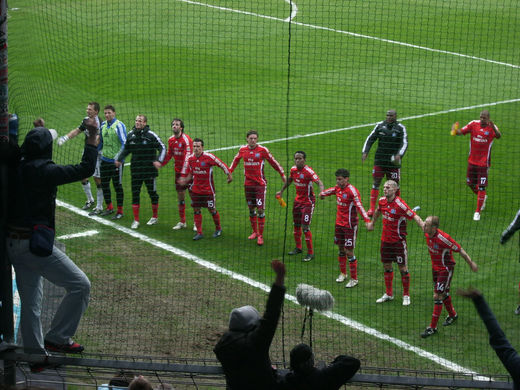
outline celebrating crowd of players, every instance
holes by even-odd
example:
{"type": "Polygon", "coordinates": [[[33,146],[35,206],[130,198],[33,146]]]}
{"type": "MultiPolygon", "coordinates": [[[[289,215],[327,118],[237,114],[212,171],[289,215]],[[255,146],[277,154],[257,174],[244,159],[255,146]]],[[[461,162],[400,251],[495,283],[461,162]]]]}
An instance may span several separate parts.
{"type": "MultiPolygon", "coordinates": [[[[144,182],[150,197],[153,215],[147,224],[152,226],[158,222],[159,196],[156,189],[158,170],[174,158],[175,182],[178,202],[179,222],[173,226],[174,231],[187,228],[185,208],[185,191],[189,191],[194,217],[194,241],[204,238],[201,208],[207,208],[215,225],[214,238],[222,235],[220,215],[216,208],[213,166],[222,169],[229,183],[233,180],[232,173],[243,159],[245,177],[244,188],[252,231],[248,238],[263,246],[267,184],[264,172],[265,160],[281,175],[283,186],[276,194],[279,199],[287,187],[294,183],[296,194],[293,204],[293,230],[295,247],[288,255],[303,253],[302,234],[305,241],[307,254],[301,259],[306,262],[315,258],[310,226],[315,205],[314,183],[318,185],[320,199],[335,195],[337,207],[334,240],[339,249],[338,261],[340,273],[335,282],[341,283],[347,281],[347,259],[349,266],[349,276],[346,288],[358,286],[357,261],[354,253],[358,228],[358,215],[362,217],[368,231],[372,231],[377,220],[382,215],[383,225],[380,252],[384,270],[385,293],[375,303],[393,301],[393,263],[397,263],[403,287],[403,306],[410,305],[410,276],[408,267],[406,233],[407,220],[414,220],[424,233],[432,262],[434,287],[434,307],[431,323],[421,335],[425,338],[437,333],[437,324],[444,305],[448,313],[443,325],[451,325],[458,317],[453,307],[449,293],[455,263],[452,252],[459,252],[473,271],[477,271],[477,265],[457,242],[439,228],[439,217],[430,215],[425,221],[400,197],[399,185],[401,161],[408,147],[406,127],[397,121],[397,111],[389,110],[386,114],[386,120],[379,122],[367,137],[362,150],[362,161],[366,160],[372,146],[377,143],[372,173],[373,185],[370,194],[370,208],[365,212],[359,192],[350,182],[350,172],[343,168],[336,170],[336,186],[326,189],[316,172],[306,164],[306,152],[300,151],[294,152],[294,164],[287,178],[283,168],[266,147],[258,144],[258,132],[252,129],[246,133],[247,144],[240,148],[229,167],[215,155],[204,151],[204,141],[199,138],[191,139],[184,131],[184,122],[177,117],[171,121],[172,134],[166,147],[157,134],[150,130],[146,116],[139,114],[131,131],[127,134],[125,125],[115,117],[115,107],[109,105],[104,108],[105,122],[98,119],[99,103],[92,102],[87,105],[87,116],[77,128],[58,139],[59,147],[85,130],[84,122],[90,118],[97,120],[101,140],[94,179],[97,186],[97,204],[89,215],[109,215],[114,213],[110,190],[110,180],[116,192],[117,210],[112,219],[123,218],[123,194],[122,177],[125,158],[132,153],[131,168],[132,207],[134,216],[131,229],[139,228],[140,190],[144,182]],[[383,197],[379,197],[379,187],[385,175],[387,179],[383,186],[383,197]],[[106,202],[106,210],[102,209],[102,198],[106,202]]],[[[478,120],[474,120],[459,130],[458,122],[453,125],[451,135],[471,135],[466,183],[477,196],[477,206],[473,220],[479,221],[487,199],[486,191],[493,139],[502,137],[500,131],[490,119],[489,111],[483,110],[478,120]]],[[[81,182],[87,198],[84,209],[88,210],[95,204],[87,177],[81,182]]]]}

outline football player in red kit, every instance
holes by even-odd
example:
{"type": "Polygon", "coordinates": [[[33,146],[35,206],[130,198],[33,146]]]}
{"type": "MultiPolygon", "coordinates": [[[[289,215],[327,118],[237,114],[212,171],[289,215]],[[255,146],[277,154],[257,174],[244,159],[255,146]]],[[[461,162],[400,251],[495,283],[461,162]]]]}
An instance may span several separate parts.
{"type": "Polygon", "coordinates": [[[467,263],[473,272],[477,272],[478,268],[476,264],[459,244],[451,237],[446,233],[439,229],[439,216],[428,216],[424,222],[424,232],[432,264],[434,291],[434,308],[430,325],[421,334],[422,339],[437,333],[437,324],[444,305],[448,313],[447,317],[442,326],[448,326],[454,323],[458,317],[457,313],[453,307],[449,291],[455,265],[455,261],[452,252],[459,252],[461,256],[467,263]]]}
{"type": "Polygon", "coordinates": [[[348,258],[350,274],[350,280],[345,287],[350,288],[358,285],[357,266],[357,259],[354,253],[357,235],[358,223],[358,212],[366,223],[371,221],[361,202],[360,194],[356,187],[349,183],[350,172],[346,169],[339,169],[335,172],[336,180],[336,186],[332,187],[320,192],[320,198],[333,195],[336,196],[337,209],[334,240],[339,249],[338,259],[340,268],[340,273],[335,282],[341,283],[345,281],[347,277],[347,269],[346,264],[348,258]]]}
{"type": "Polygon", "coordinates": [[[381,241],[381,260],[384,266],[385,292],[382,297],[376,300],[376,303],[381,303],[393,300],[393,267],[392,263],[396,262],[400,271],[403,288],[403,305],[407,307],[411,303],[409,294],[410,278],[408,267],[408,254],[406,238],[407,233],[406,230],[407,220],[415,220],[422,230],[424,221],[396,194],[400,186],[393,180],[387,180],[383,187],[384,197],[380,198],[372,220],[366,225],[369,231],[373,230],[375,222],[381,214],[383,221],[383,227],[381,241]]]}

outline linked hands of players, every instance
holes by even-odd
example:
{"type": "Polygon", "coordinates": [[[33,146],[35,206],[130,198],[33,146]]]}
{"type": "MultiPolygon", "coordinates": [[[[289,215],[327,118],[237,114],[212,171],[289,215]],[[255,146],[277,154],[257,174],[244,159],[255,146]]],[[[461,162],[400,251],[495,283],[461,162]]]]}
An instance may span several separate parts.
{"type": "Polygon", "coordinates": [[[192,178],[191,174],[187,175],[189,176],[184,176],[180,177],[178,181],[180,185],[185,185],[189,183],[190,182],[192,178]]]}
{"type": "Polygon", "coordinates": [[[374,222],[373,220],[369,222],[365,222],[366,227],[368,231],[373,231],[374,229],[374,222]]]}
{"type": "Polygon", "coordinates": [[[227,176],[227,182],[228,184],[232,182],[233,178],[232,179],[232,175],[230,172],[227,176]]]}

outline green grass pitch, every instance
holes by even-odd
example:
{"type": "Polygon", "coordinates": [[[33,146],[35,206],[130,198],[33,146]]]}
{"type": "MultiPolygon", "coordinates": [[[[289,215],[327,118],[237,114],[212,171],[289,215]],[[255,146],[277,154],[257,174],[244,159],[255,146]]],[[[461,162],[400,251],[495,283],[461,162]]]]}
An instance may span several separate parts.
{"type": "MultiPolygon", "coordinates": [[[[281,186],[279,175],[266,165],[268,181],[267,223],[263,248],[247,240],[250,230],[240,165],[228,186],[221,171],[216,172],[217,205],[225,233],[216,241],[210,238],[213,225],[208,213],[202,212],[207,239],[194,243],[190,229],[174,233],[171,228],[178,220],[172,163],[161,170],[157,186],[160,196],[159,224],[148,228],[143,222],[138,232],[267,285],[273,279],[268,260],[281,257],[287,265],[289,294],[302,282],[331,291],[336,300],[335,312],[477,373],[504,373],[503,369],[488,345],[486,332],[470,303],[455,295],[455,289],[472,285],[483,290],[512,344],[520,347],[519,317],[512,313],[518,302],[519,253],[517,236],[501,247],[498,238],[520,206],[517,175],[520,170],[517,122],[519,109],[520,65],[518,30],[520,12],[515,1],[466,2],[357,0],[317,2],[308,0],[295,1],[297,12],[290,25],[286,20],[290,14],[289,4],[283,0],[190,2],[186,1],[99,1],[55,0],[51,2],[20,0],[9,5],[9,34],[10,110],[20,114],[22,134],[28,130],[34,117],[41,116],[62,135],[78,126],[89,100],[116,106],[117,116],[131,129],[136,114],[147,114],[149,126],[166,142],[171,133],[169,123],[174,116],[184,119],[188,135],[203,138],[208,149],[229,164],[251,127],[259,130],[260,138],[288,172],[294,151],[303,149],[327,188],[334,185],[336,168],[347,168],[368,209],[374,147],[365,163],[361,164],[361,148],[374,123],[383,119],[387,109],[394,108],[408,131],[409,148],[402,167],[402,197],[410,206],[421,205],[420,216],[440,215],[442,228],[454,237],[479,265],[479,273],[472,273],[459,255],[451,292],[460,321],[424,341],[418,335],[429,323],[433,306],[430,261],[422,234],[413,222],[407,223],[412,306],[403,308],[399,299],[379,306],[374,301],[385,291],[379,253],[381,221],[371,234],[360,224],[356,253],[359,263],[359,286],[349,291],[334,281],[338,274],[337,249],[333,243],[335,208],[334,199],[317,200],[312,228],[316,257],[310,264],[286,255],[293,246],[291,210],[294,189],[284,195],[289,208],[281,209],[273,196],[281,186]],[[464,185],[469,137],[450,137],[449,129],[456,119],[463,124],[476,119],[481,109],[488,109],[504,136],[493,145],[488,204],[479,223],[472,220],[477,197],[464,185]]],[[[96,339],[102,353],[111,342],[106,329],[87,320],[111,310],[111,302],[95,292],[110,294],[121,305],[137,305],[140,299],[129,292],[141,287],[153,306],[180,304],[178,286],[170,280],[176,277],[169,260],[187,268],[185,260],[149,248],[148,244],[99,225],[101,235],[94,239],[66,242],[93,280],[109,281],[105,287],[97,285],[81,337],[96,339]],[[128,278],[134,286],[108,292],[101,289],[128,278]],[[165,259],[147,268],[152,252],[165,259]],[[128,264],[143,265],[140,271],[128,264]]],[[[198,312],[186,310],[193,323],[180,317],[160,320],[167,341],[189,328],[194,332],[207,319],[224,327],[229,308],[255,301],[262,308],[264,295],[240,282],[225,290],[220,287],[229,283],[228,278],[192,265],[183,275],[187,298],[203,303],[198,312]]],[[[345,351],[362,357],[364,364],[396,368],[447,370],[444,366],[334,321],[320,318],[316,325],[318,354],[329,356],[345,351]]],[[[55,160],[61,163],[79,161],[83,141],[78,138],[55,150],[55,160]]],[[[141,352],[131,341],[147,331],[146,325],[138,321],[118,333],[128,346],[127,353],[141,352]]],[[[85,200],[79,183],[60,188],[58,199],[79,207],[85,200]]],[[[289,342],[298,341],[301,315],[291,306],[284,324],[289,342]]],[[[124,173],[125,217],[118,224],[129,229],[132,218],[129,166],[124,173]]],[[[90,224],[67,212],[60,212],[59,228],[68,233],[90,224]]],[[[146,222],[151,215],[148,196],[143,188],[141,196],[141,221],[146,222]]],[[[196,355],[213,358],[209,341],[196,355]]],[[[400,298],[401,280],[395,271],[395,293],[400,298]]],[[[114,322],[105,319],[107,328],[119,329],[121,318],[114,322]]],[[[194,353],[190,348],[178,351],[172,345],[169,354],[194,353]]],[[[281,348],[282,336],[275,340],[278,358],[281,348]]],[[[192,213],[188,204],[187,217],[192,227],[192,213]]]]}

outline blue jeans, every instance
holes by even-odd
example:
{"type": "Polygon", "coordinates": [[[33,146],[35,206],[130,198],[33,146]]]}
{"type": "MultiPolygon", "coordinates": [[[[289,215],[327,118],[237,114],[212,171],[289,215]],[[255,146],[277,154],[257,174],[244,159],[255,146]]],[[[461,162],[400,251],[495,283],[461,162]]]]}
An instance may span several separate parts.
{"type": "Polygon", "coordinates": [[[21,301],[21,333],[25,351],[31,353],[44,353],[44,346],[42,328],[40,317],[43,291],[42,277],[56,285],[64,288],[66,293],[57,310],[52,321],[50,329],[44,339],[57,344],[68,344],[75,333],[82,316],[88,305],[90,293],[90,282],[86,275],[77,267],[69,257],[54,245],[52,255],[45,257],[40,257],[29,252],[29,239],[19,239],[7,238],[7,253],[16,273],[16,280],[21,301]]]}

